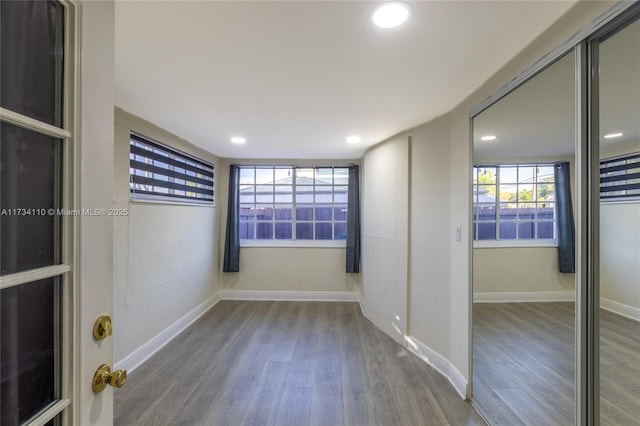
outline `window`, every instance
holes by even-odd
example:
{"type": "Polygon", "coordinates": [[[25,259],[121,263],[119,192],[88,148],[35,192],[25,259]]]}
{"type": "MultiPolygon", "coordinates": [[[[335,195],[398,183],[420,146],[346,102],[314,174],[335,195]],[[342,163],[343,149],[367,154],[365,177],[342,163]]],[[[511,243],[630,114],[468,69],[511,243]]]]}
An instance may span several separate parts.
{"type": "Polygon", "coordinates": [[[347,204],[349,168],[343,167],[240,166],[240,240],[282,240],[333,241],[346,239],[347,204]]]}
{"type": "Polygon", "coordinates": [[[130,198],[136,200],[177,201],[198,204],[214,205],[214,166],[208,163],[135,134],[131,134],[130,141],[130,198]]]}
{"type": "Polygon", "coordinates": [[[548,243],[555,239],[556,225],[555,202],[554,164],[541,164],[539,165],[474,166],[473,177],[474,198],[473,231],[474,240],[494,240],[507,241],[526,240],[530,242],[544,240],[548,243]]]}
{"type": "Polygon", "coordinates": [[[605,159],[600,162],[600,200],[607,201],[634,198],[640,198],[640,152],[637,152],[614,158],[605,159]]]}

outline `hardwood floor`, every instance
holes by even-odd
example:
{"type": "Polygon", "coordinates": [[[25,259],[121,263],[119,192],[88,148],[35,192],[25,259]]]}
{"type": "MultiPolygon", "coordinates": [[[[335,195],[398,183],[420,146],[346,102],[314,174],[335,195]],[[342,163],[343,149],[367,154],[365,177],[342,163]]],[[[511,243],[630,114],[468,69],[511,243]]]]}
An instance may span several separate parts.
{"type": "MultiPolygon", "coordinates": [[[[573,425],[575,407],[574,394],[574,303],[554,303],[501,303],[497,304],[481,303],[474,304],[474,360],[474,401],[492,425],[573,425]]],[[[640,425],[640,323],[601,309],[601,425],[640,425]]]]}
{"type": "Polygon", "coordinates": [[[269,302],[223,301],[131,374],[125,387],[115,391],[115,425],[371,425],[483,425],[483,421],[470,404],[462,400],[445,378],[383,333],[363,317],[357,303],[309,302],[269,302]]]}

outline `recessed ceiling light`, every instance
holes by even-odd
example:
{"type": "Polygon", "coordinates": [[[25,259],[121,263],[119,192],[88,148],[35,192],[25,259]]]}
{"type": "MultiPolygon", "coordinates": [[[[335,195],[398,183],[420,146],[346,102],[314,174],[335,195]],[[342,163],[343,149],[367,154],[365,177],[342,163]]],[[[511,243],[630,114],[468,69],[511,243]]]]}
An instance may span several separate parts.
{"type": "Polygon", "coordinates": [[[236,136],[231,138],[231,142],[235,144],[244,144],[246,141],[246,139],[242,137],[238,137],[236,136]]]}
{"type": "Polygon", "coordinates": [[[493,135],[485,135],[487,136],[482,136],[481,139],[483,141],[492,141],[497,139],[497,136],[493,135]]]}
{"type": "Polygon", "coordinates": [[[615,133],[612,133],[605,135],[604,136],[605,139],[617,138],[623,136],[623,133],[619,132],[615,133]]]}
{"type": "Polygon", "coordinates": [[[375,9],[372,18],[375,25],[381,28],[394,28],[404,23],[409,17],[411,12],[409,7],[407,4],[399,2],[392,2],[383,4],[375,9]]]}
{"type": "Polygon", "coordinates": [[[361,141],[361,137],[357,135],[350,135],[352,136],[348,136],[346,140],[348,144],[356,144],[360,142],[361,141]]]}

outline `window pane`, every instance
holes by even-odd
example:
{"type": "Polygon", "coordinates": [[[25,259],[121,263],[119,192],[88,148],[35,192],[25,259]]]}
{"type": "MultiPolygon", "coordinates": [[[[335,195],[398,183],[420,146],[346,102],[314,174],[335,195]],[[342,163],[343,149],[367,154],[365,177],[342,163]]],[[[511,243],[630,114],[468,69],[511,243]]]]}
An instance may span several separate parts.
{"type": "Polygon", "coordinates": [[[552,203],[538,203],[537,206],[538,206],[537,215],[538,219],[546,219],[550,220],[554,219],[554,204],[552,203]]]}
{"type": "Polygon", "coordinates": [[[332,219],[332,206],[330,205],[320,205],[315,207],[315,220],[318,221],[331,221],[332,219]]]}
{"type": "Polygon", "coordinates": [[[542,239],[553,239],[554,237],[554,222],[538,222],[537,227],[537,238],[542,239]]]}
{"type": "Polygon", "coordinates": [[[2,107],[59,127],[62,127],[62,118],[63,32],[63,6],[57,2],[29,1],[0,1],[0,24],[0,61],[2,68],[0,75],[0,103],[2,107]]]}
{"type": "Polygon", "coordinates": [[[291,168],[275,168],[274,173],[275,174],[274,181],[277,184],[285,184],[290,185],[293,183],[292,174],[293,172],[291,168]]]}
{"type": "Polygon", "coordinates": [[[479,167],[478,170],[478,184],[496,184],[496,167],[479,167]]]}
{"type": "Polygon", "coordinates": [[[290,222],[283,222],[285,223],[279,222],[281,223],[275,223],[275,238],[278,239],[286,239],[290,240],[292,237],[292,223],[290,222]]]}
{"type": "Polygon", "coordinates": [[[7,288],[0,291],[1,339],[0,365],[1,385],[0,391],[2,407],[0,423],[4,425],[21,424],[36,414],[58,397],[59,389],[56,389],[56,364],[60,358],[60,348],[56,341],[58,319],[57,278],[43,280],[7,288]]]}
{"type": "Polygon", "coordinates": [[[320,186],[315,188],[315,203],[333,203],[333,187],[329,186],[320,186]]]}
{"type": "Polygon", "coordinates": [[[472,172],[472,179],[474,184],[477,184],[478,174],[478,169],[477,167],[473,167],[472,172]]]}
{"type": "Polygon", "coordinates": [[[501,222],[500,225],[500,238],[501,240],[505,240],[516,239],[516,222],[501,222]]]}
{"type": "Polygon", "coordinates": [[[552,183],[537,183],[537,201],[554,201],[555,197],[554,196],[555,185],[552,183]]]}
{"type": "Polygon", "coordinates": [[[500,206],[500,219],[503,220],[508,220],[515,221],[517,218],[517,204],[513,203],[501,203],[500,206]]]}
{"type": "Polygon", "coordinates": [[[256,209],[256,216],[257,220],[272,220],[273,218],[273,205],[263,206],[258,205],[256,209]]]}
{"type": "Polygon", "coordinates": [[[296,189],[296,203],[312,203],[313,201],[313,186],[297,186],[296,189]]]}
{"type": "Polygon", "coordinates": [[[478,222],[478,240],[496,240],[496,222],[478,222]]]}
{"type": "Polygon", "coordinates": [[[315,171],[315,185],[331,185],[333,182],[333,168],[316,168],[315,171]]]}
{"type": "Polygon", "coordinates": [[[478,221],[496,221],[496,209],[495,204],[479,204],[477,209],[478,221]]]}
{"type": "Polygon", "coordinates": [[[316,223],[315,228],[315,239],[318,240],[331,240],[332,238],[332,224],[330,223],[316,223]]]}
{"type": "Polygon", "coordinates": [[[274,199],[274,187],[271,185],[256,185],[256,203],[273,203],[274,199]]]}
{"type": "Polygon", "coordinates": [[[518,238],[521,239],[533,239],[535,235],[535,222],[521,222],[519,223],[518,224],[518,238]]]}
{"type": "Polygon", "coordinates": [[[347,168],[335,168],[334,171],[334,184],[339,185],[348,185],[349,169],[347,168]]]}
{"type": "Polygon", "coordinates": [[[525,184],[523,185],[518,185],[518,202],[522,203],[523,202],[527,202],[534,201],[534,185],[531,185],[525,184]]]}
{"type": "Polygon", "coordinates": [[[256,168],[256,184],[273,184],[274,180],[274,170],[271,166],[271,168],[256,168]]]}
{"type": "Polygon", "coordinates": [[[275,203],[293,203],[292,190],[292,186],[288,186],[276,185],[275,188],[275,203]]]}
{"type": "Polygon", "coordinates": [[[348,201],[348,187],[344,186],[336,186],[333,188],[334,194],[334,201],[336,204],[339,203],[345,203],[345,205],[348,201]]]}
{"type": "Polygon", "coordinates": [[[239,225],[240,227],[240,239],[254,239],[255,237],[254,222],[252,221],[240,221],[239,225]]]}
{"type": "Polygon", "coordinates": [[[241,185],[239,190],[240,198],[240,203],[254,203],[255,201],[255,187],[252,185],[241,185]]]}
{"type": "Polygon", "coordinates": [[[313,185],[314,169],[312,168],[297,168],[296,171],[296,185],[313,185]]]}
{"type": "Polygon", "coordinates": [[[347,219],[347,205],[344,205],[340,206],[335,206],[334,209],[334,220],[339,221],[346,221],[347,219]]]}
{"type": "Polygon", "coordinates": [[[499,199],[502,201],[513,201],[513,202],[517,201],[517,185],[513,184],[515,185],[500,185],[500,194],[499,199]]]}
{"type": "Polygon", "coordinates": [[[538,166],[537,169],[537,182],[553,182],[554,180],[554,167],[552,166],[538,166]]]}
{"type": "Polygon", "coordinates": [[[499,168],[500,172],[500,182],[504,184],[517,183],[518,181],[517,176],[517,172],[518,168],[516,167],[501,167],[499,168]]]}
{"type": "Polygon", "coordinates": [[[289,205],[285,206],[276,206],[275,213],[275,220],[292,220],[292,207],[289,205]]]}
{"type": "Polygon", "coordinates": [[[240,171],[240,184],[254,184],[255,182],[255,169],[252,167],[248,168],[241,168],[240,171]]]}
{"type": "Polygon", "coordinates": [[[527,220],[535,220],[535,216],[536,212],[535,204],[528,203],[524,203],[522,204],[518,204],[518,218],[520,221],[527,220]]]}
{"type": "Polygon", "coordinates": [[[531,166],[520,166],[518,169],[518,182],[521,183],[531,183],[535,182],[534,175],[534,173],[535,167],[531,166]]]}
{"type": "Polygon", "coordinates": [[[0,274],[4,275],[59,263],[59,248],[54,237],[60,225],[60,215],[49,213],[61,207],[54,194],[60,194],[61,186],[59,181],[62,144],[60,140],[46,136],[6,123],[0,123],[0,157],[2,166],[0,173],[0,210],[2,214],[0,218],[0,274]]]}
{"type": "Polygon", "coordinates": [[[273,223],[269,222],[257,222],[257,232],[256,239],[273,239],[273,223]]]}
{"type": "Polygon", "coordinates": [[[313,238],[313,224],[311,223],[296,223],[296,238],[299,240],[312,240],[313,238]]]}
{"type": "Polygon", "coordinates": [[[494,202],[496,199],[496,185],[479,185],[477,191],[478,199],[477,201],[481,203],[485,202],[494,202]]]}
{"type": "Polygon", "coordinates": [[[309,205],[298,205],[296,208],[296,220],[301,221],[312,221],[313,219],[313,206],[309,205]]]}
{"type": "Polygon", "coordinates": [[[245,206],[241,206],[240,209],[239,216],[240,220],[252,220],[255,216],[255,210],[253,205],[247,205],[245,206]]]}
{"type": "Polygon", "coordinates": [[[334,230],[335,240],[342,240],[346,239],[346,235],[347,229],[346,223],[342,222],[336,222],[334,225],[334,230]]]}

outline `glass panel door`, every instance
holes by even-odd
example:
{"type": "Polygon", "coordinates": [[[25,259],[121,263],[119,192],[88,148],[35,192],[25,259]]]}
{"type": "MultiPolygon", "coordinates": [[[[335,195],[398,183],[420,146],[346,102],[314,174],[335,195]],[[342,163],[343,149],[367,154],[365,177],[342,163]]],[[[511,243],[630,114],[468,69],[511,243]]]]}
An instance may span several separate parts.
{"type": "Polygon", "coordinates": [[[63,146],[69,133],[63,128],[64,35],[65,7],[57,1],[32,1],[10,2],[2,1],[0,5],[0,30],[2,71],[0,81],[2,115],[0,125],[0,289],[1,334],[0,361],[1,400],[0,421],[1,425],[18,425],[36,419],[55,424],[60,422],[60,413],[68,403],[62,392],[62,338],[63,334],[62,305],[65,282],[70,267],[66,265],[62,248],[63,232],[61,216],[63,187],[63,146]]]}

